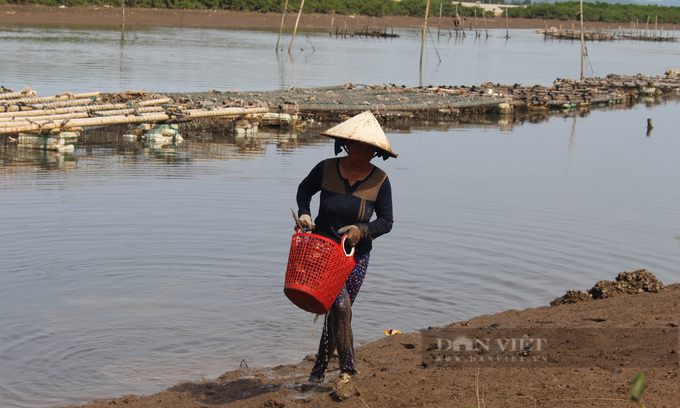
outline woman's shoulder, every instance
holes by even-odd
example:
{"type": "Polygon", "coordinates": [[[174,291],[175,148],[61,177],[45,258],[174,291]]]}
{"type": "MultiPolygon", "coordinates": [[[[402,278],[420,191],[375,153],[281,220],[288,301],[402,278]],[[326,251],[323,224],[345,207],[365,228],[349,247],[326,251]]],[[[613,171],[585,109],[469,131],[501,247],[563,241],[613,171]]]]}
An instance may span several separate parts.
{"type": "Polygon", "coordinates": [[[329,158],[322,160],[322,163],[335,163],[339,162],[341,158],[339,157],[333,157],[329,158]]]}
{"type": "Polygon", "coordinates": [[[384,180],[388,178],[387,173],[383,170],[377,166],[374,165],[374,169],[371,175],[371,177],[375,177],[381,180],[384,180]]]}

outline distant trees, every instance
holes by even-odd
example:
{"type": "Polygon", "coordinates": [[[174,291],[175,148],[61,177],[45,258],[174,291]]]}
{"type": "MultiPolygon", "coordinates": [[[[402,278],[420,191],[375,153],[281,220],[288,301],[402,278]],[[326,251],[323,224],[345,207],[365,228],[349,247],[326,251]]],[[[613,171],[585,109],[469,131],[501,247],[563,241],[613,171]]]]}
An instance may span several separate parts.
{"type": "MultiPolygon", "coordinates": [[[[658,23],[680,24],[680,7],[667,7],[655,5],[615,4],[597,1],[596,3],[584,2],[584,20],[609,23],[622,22],[646,21],[648,17],[654,18],[658,16],[658,23]]],[[[578,13],[580,8],[580,2],[574,1],[567,2],[544,3],[521,7],[512,8],[508,10],[509,17],[516,17],[536,19],[575,20],[579,19],[578,13]]]]}
{"type": "MultiPolygon", "coordinates": [[[[341,14],[355,14],[380,17],[394,15],[424,17],[427,0],[305,0],[304,13],[341,14]]],[[[653,18],[658,17],[658,23],[680,24],[680,7],[667,7],[654,5],[616,4],[597,1],[584,3],[584,20],[609,23],[638,21],[643,22],[649,17],[653,18]]],[[[125,0],[126,7],[188,9],[220,9],[244,11],[282,12],[285,4],[285,0],[125,0]]],[[[502,0],[486,0],[481,3],[505,4],[529,4],[525,7],[514,7],[508,8],[509,17],[537,19],[577,20],[580,3],[576,1],[531,4],[531,0],[512,0],[512,3],[507,3],[502,0]]],[[[432,0],[430,7],[430,17],[437,16],[441,5],[442,15],[448,17],[456,17],[456,11],[462,17],[481,16],[494,17],[493,12],[485,11],[480,7],[466,7],[459,3],[454,3],[450,1],[432,0]]],[[[61,5],[70,6],[105,5],[121,6],[123,0],[0,0],[0,4],[39,4],[55,6],[61,5]]],[[[299,8],[300,0],[289,0],[289,10],[299,8]]]]}

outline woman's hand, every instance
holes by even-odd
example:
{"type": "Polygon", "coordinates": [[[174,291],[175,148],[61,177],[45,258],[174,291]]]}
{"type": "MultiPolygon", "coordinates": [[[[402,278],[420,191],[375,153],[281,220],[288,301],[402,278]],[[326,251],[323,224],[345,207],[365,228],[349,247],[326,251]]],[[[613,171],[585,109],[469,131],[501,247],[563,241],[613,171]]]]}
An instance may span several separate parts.
{"type": "Polygon", "coordinates": [[[368,229],[365,225],[361,225],[362,228],[356,225],[348,225],[338,230],[339,233],[343,234],[347,234],[345,241],[349,246],[353,247],[357,245],[361,239],[368,236],[368,229]]]}
{"type": "Polygon", "coordinates": [[[295,228],[297,230],[298,227],[301,227],[306,230],[312,230],[313,228],[311,216],[307,214],[304,214],[298,218],[295,228]]]}

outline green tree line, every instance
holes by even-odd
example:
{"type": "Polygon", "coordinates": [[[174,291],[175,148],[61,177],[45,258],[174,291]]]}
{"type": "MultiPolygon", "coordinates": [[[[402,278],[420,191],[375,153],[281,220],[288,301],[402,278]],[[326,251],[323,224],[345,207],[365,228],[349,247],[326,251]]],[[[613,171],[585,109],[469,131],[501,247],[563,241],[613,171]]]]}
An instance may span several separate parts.
{"type": "MultiPolygon", "coordinates": [[[[583,2],[584,12],[584,21],[594,22],[615,23],[638,22],[645,23],[649,17],[653,23],[658,16],[658,23],[665,23],[676,24],[680,23],[680,7],[651,5],[623,4],[615,4],[597,1],[593,3],[589,2],[583,2]]],[[[580,1],[569,1],[568,2],[544,3],[521,7],[510,8],[508,12],[510,18],[517,17],[535,19],[576,20],[580,19],[579,15],[580,1]]]]}
{"type": "MultiPolygon", "coordinates": [[[[355,14],[379,17],[384,16],[409,16],[424,17],[427,0],[305,0],[303,13],[340,14],[355,14]]],[[[125,0],[126,7],[183,9],[216,9],[242,11],[277,12],[283,12],[285,5],[285,0],[125,0]]],[[[122,4],[122,0],[0,0],[0,4],[36,4],[54,6],[64,5],[68,7],[98,5],[96,6],[110,5],[119,8],[122,4]]],[[[457,10],[460,17],[477,15],[481,17],[484,10],[479,7],[467,7],[447,1],[430,1],[430,16],[439,15],[440,2],[442,7],[442,16],[455,17],[457,10]]],[[[301,0],[289,0],[289,11],[297,11],[301,5],[301,0]]],[[[494,13],[487,13],[487,17],[492,17],[494,13]]]]}
{"type": "MultiPolygon", "coordinates": [[[[379,17],[386,16],[407,16],[424,17],[427,0],[305,0],[304,13],[341,14],[355,14],[379,17]]],[[[650,17],[652,22],[657,15],[659,23],[680,23],[680,7],[669,7],[653,5],[613,4],[598,1],[594,3],[584,2],[584,20],[610,23],[635,21],[644,22],[650,17]]],[[[282,12],[285,6],[285,0],[125,0],[126,7],[185,9],[217,9],[243,11],[282,12]]],[[[545,3],[509,8],[508,13],[511,18],[515,17],[537,19],[578,20],[579,2],[570,2],[545,3]]],[[[460,17],[484,16],[484,9],[477,7],[465,7],[458,3],[432,0],[430,6],[430,17],[438,16],[441,4],[442,15],[446,17],[455,17],[457,12],[460,17]]],[[[62,5],[70,7],[76,6],[105,5],[120,7],[123,0],[0,0],[0,4],[36,4],[56,6],[62,5]]],[[[300,5],[300,0],[289,0],[289,11],[297,11],[300,5]]],[[[486,18],[493,18],[493,12],[486,11],[486,18]]],[[[514,0],[515,5],[521,1],[514,0]]]]}

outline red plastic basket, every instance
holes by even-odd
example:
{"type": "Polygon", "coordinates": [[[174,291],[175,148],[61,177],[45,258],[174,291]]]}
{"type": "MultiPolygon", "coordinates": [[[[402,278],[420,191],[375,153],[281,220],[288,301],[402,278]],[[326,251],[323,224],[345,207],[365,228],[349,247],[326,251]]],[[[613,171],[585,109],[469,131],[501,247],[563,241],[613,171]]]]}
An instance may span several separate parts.
{"type": "Polygon", "coordinates": [[[346,236],[343,236],[341,245],[327,238],[311,233],[298,232],[293,235],[289,255],[285,279],[284,293],[294,304],[306,311],[318,314],[324,314],[329,310],[337,297],[356,263],[354,259],[354,247],[349,254],[344,251],[344,243],[346,236]]]}

